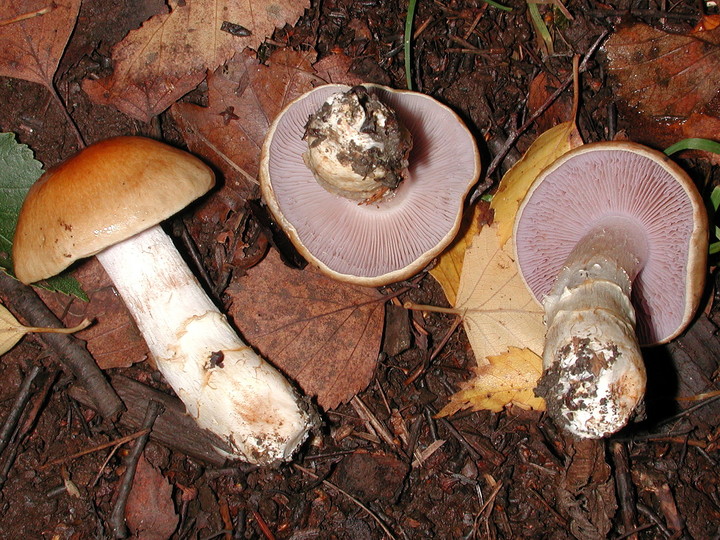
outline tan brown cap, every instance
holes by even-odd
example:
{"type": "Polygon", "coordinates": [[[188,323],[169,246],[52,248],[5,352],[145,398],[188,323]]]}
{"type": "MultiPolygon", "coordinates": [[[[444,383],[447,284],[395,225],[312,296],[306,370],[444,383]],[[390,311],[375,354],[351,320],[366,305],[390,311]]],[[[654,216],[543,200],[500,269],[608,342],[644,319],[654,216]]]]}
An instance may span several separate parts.
{"type": "Polygon", "coordinates": [[[126,239],[155,225],[174,214],[205,193],[215,184],[214,172],[199,159],[183,151],[148,138],[127,136],[109,139],[91,145],[63,163],[46,171],[30,189],[21,210],[13,242],[14,273],[21,282],[30,283],[56,275],[78,259],[94,255],[105,248],[126,239]]]}

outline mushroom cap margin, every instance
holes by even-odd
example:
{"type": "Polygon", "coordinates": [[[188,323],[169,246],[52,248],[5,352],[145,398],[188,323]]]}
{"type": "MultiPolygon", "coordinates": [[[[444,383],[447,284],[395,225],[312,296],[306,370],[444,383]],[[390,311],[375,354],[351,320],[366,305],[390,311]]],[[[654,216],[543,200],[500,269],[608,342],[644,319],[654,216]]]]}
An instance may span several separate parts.
{"type": "Polygon", "coordinates": [[[31,283],[56,275],[77,260],[93,255],[107,247],[124,240],[155,225],[174,214],[211,189],[216,181],[213,171],[197,157],[152,139],[135,136],[123,136],[104,140],[89,146],[64,162],[47,170],[29,190],[20,212],[13,242],[14,275],[23,283],[31,283]]]}

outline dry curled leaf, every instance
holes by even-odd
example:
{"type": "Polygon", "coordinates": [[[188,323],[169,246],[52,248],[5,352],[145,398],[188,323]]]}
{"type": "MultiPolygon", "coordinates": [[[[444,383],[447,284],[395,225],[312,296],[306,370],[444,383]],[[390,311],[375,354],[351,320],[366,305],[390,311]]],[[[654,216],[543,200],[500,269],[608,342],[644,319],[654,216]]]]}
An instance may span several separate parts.
{"type": "Polygon", "coordinates": [[[16,22],[0,25],[0,76],[13,77],[41,84],[52,90],[54,75],[68,40],[75,26],[81,2],[80,0],[66,0],[57,3],[44,0],[4,0],[0,5],[0,20],[7,21],[12,19],[16,22]]]}
{"type": "Polygon", "coordinates": [[[0,305],[0,355],[5,353],[14,347],[25,334],[32,332],[39,332],[69,334],[77,332],[87,327],[91,322],[86,319],[76,326],[71,328],[51,328],[29,327],[22,325],[4,306],[0,305]]]}
{"type": "Polygon", "coordinates": [[[125,509],[125,516],[129,528],[135,538],[146,540],[161,540],[170,538],[177,527],[179,518],[175,510],[172,494],[173,488],[160,471],[148,462],[146,458],[141,455],[137,467],[125,509]]]}
{"type": "Polygon", "coordinates": [[[475,371],[475,377],[463,385],[460,391],[453,395],[450,402],[437,414],[441,417],[448,416],[465,409],[499,412],[506,406],[511,404],[536,410],[545,410],[544,400],[535,396],[533,391],[542,372],[542,359],[536,354],[528,349],[519,349],[511,346],[508,351],[500,355],[488,357],[488,364],[477,367],[475,371]]]}
{"type": "Polygon", "coordinates": [[[97,80],[85,79],[82,87],[96,103],[111,104],[126,114],[142,121],[147,122],[189,91],[196,87],[205,76],[207,70],[214,70],[246,47],[255,48],[278,27],[295,22],[309,5],[309,0],[292,1],[280,0],[191,0],[185,1],[176,0],[168,2],[170,12],[157,15],[144,23],[142,27],[131,32],[113,48],[114,73],[109,77],[97,80]]]}
{"type": "Polygon", "coordinates": [[[368,385],[372,378],[380,347],[384,314],[384,297],[374,289],[351,285],[329,279],[314,269],[294,270],[284,265],[275,251],[271,251],[263,262],[248,271],[247,275],[235,280],[226,291],[232,302],[229,314],[242,335],[267,359],[299,384],[306,395],[317,396],[318,405],[329,409],[347,401],[368,385]]]}

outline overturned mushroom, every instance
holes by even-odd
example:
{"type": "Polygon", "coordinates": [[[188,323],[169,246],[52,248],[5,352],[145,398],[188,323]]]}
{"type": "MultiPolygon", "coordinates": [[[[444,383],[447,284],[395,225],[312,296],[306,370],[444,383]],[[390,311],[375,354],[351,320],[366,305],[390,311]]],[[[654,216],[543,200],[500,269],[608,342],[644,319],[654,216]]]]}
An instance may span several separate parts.
{"type": "Polygon", "coordinates": [[[515,222],[517,262],[524,280],[537,299],[543,301],[548,329],[543,357],[544,373],[537,391],[547,400],[548,410],[558,423],[579,437],[600,438],[623,428],[644,396],[646,377],[640,346],[664,343],[680,334],[695,313],[703,290],[707,251],[707,218],[700,195],[686,173],[664,155],[636,144],[616,142],[588,144],[563,155],[538,176],[522,203],[515,222]]]}
{"type": "Polygon", "coordinates": [[[260,181],[264,201],[302,255],[333,278],[368,286],[378,286],[408,278],[423,269],[454,237],[459,227],[464,199],[480,172],[479,155],[473,137],[458,116],[447,107],[426,95],[367,84],[356,88],[339,85],[325,85],[308,92],[287,106],[274,121],[264,143],[261,158],[260,181]]]}
{"type": "Polygon", "coordinates": [[[57,167],[48,170],[29,191],[21,211],[12,249],[17,278],[28,284],[57,274],[76,260],[96,254],[138,324],[158,368],[200,426],[214,432],[230,445],[235,455],[253,463],[266,464],[289,458],[313,426],[313,415],[286,379],[243,342],[199,285],[159,223],[208,191],[214,184],[213,172],[195,157],[155,141],[139,137],[119,137],[94,144],[57,167]]]}

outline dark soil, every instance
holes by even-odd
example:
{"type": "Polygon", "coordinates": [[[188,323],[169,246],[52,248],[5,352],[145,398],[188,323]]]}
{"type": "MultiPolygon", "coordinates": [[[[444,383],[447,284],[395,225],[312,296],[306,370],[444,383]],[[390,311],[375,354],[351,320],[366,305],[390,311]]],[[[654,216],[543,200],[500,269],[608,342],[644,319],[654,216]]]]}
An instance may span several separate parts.
{"type": "MultiPolygon", "coordinates": [[[[388,307],[386,335],[374,382],[359,397],[390,436],[368,425],[351,404],[324,413],[324,428],[291,463],[276,469],[212,464],[151,441],[144,454],[170,481],[180,521],[173,538],[335,538],[342,539],[407,538],[720,538],[720,501],[718,463],[718,400],[678,401],[676,396],[697,396],[717,389],[720,313],[711,299],[688,333],[671,345],[647,350],[649,385],[645,419],[607,441],[577,441],[565,435],[540,413],[516,410],[459,414],[449,419],[433,418],[475,363],[465,335],[456,330],[432,363],[427,357],[454,324],[452,315],[412,313],[388,307]]],[[[417,1],[413,66],[415,88],[447,103],[462,115],[479,140],[485,168],[532,112],[528,103],[530,82],[541,72],[555,88],[571,77],[572,55],[591,54],[581,81],[582,95],[578,124],[586,142],[611,138],[632,120],[622,114],[604,74],[601,52],[589,53],[597,38],[631,20],[628,10],[637,10],[638,20],[672,31],[689,31],[702,14],[700,2],[673,3],[670,17],[653,3],[625,0],[611,4],[574,0],[565,5],[576,17],[570,22],[548,4],[539,6],[554,34],[555,54],[545,58],[523,1],[509,0],[512,12],[502,11],[477,0],[417,1]]],[[[70,397],[71,379],[36,337],[30,336],[4,357],[0,367],[0,418],[5,418],[31,365],[46,366],[38,386],[46,388],[46,399],[36,392],[29,405],[38,410],[0,491],[0,538],[107,538],[116,489],[123,470],[121,452],[102,466],[108,451],[95,452],[54,467],[42,468],[47,461],[91,448],[135,431],[123,424],[113,425],[70,397]],[[77,497],[64,488],[67,479],[80,490],[77,497]]],[[[406,2],[317,0],[295,27],[280,28],[267,46],[315,47],[320,57],[340,49],[353,59],[353,71],[369,81],[405,89],[403,38],[406,2]]],[[[177,141],[170,119],[164,115],[143,125],[108,107],[93,105],[79,87],[81,79],[107,70],[111,46],[164,6],[160,0],[117,2],[84,0],[79,21],[60,66],[55,85],[88,143],[119,134],[139,133],[177,141]]],[[[0,131],[15,133],[47,168],[68,156],[75,149],[76,139],[46,88],[4,77],[0,81],[0,131]]],[[[486,180],[491,184],[557,117],[552,110],[520,134],[505,160],[486,180]]],[[[403,299],[436,306],[445,302],[441,290],[426,276],[403,299]]],[[[158,378],[145,363],[117,372],[162,388],[158,378]]],[[[699,181],[718,173],[700,158],[683,163],[699,181]]],[[[567,106],[570,96],[567,91],[553,107],[567,106]]],[[[0,462],[8,463],[8,449],[0,462]]]]}

